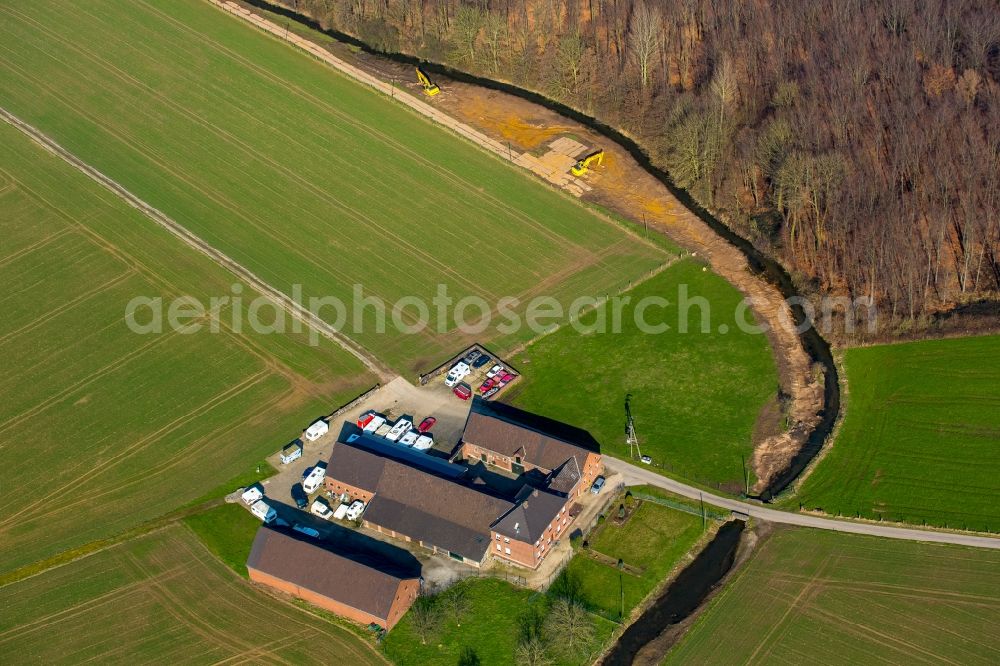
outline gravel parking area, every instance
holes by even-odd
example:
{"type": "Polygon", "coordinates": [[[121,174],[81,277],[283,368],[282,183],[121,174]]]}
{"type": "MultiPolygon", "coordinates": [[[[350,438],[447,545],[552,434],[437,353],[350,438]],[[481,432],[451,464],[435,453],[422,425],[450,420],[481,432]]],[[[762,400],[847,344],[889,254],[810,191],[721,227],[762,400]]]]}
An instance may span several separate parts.
{"type": "MultiPolygon", "coordinates": [[[[278,470],[278,474],[262,482],[266,493],[272,499],[294,507],[290,492],[293,484],[300,482],[307,468],[320,464],[325,466],[344,422],[352,422],[370,408],[393,419],[405,416],[417,424],[427,416],[433,416],[438,420],[431,432],[435,441],[434,450],[448,455],[460,439],[470,408],[470,402],[458,399],[440,379],[418,388],[401,378],[396,378],[330,424],[330,432],[313,442],[302,441],[304,446],[302,457],[286,465],[280,462],[280,450],[287,442],[276,442],[276,451],[267,461],[278,470]]],[[[288,441],[292,441],[298,433],[290,433],[288,441]]]]}

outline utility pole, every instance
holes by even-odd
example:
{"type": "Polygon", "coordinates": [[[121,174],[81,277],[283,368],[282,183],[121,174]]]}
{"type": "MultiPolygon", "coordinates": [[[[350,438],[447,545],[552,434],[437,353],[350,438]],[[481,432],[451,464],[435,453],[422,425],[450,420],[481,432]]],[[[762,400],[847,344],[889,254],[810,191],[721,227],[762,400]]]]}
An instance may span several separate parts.
{"type": "Polygon", "coordinates": [[[648,238],[648,227],[645,214],[643,211],[642,216],[644,228],[644,237],[648,238]]]}
{"type": "Polygon", "coordinates": [[[395,85],[395,76],[393,75],[391,79],[391,98],[394,99],[395,85]]]}
{"type": "Polygon", "coordinates": [[[741,456],[741,460],[742,464],[745,487],[744,495],[749,498],[749,481],[746,464],[745,456],[741,456]]]}
{"type": "Polygon", "coordinates": [[[510,142],[508,139],[507,143],[508,151],[508,157],[510,161],[513,161],[512,155],[512,151],[510,142]]]}
{"type": "MultiPolygon", "coordinates": [[[[638,439],[635,431],[634,422],[630,407],[631,393],[626,395],[625,401],[626,425],[626,442],[629,447],[629,453],[630,459],[634,457],[633,452],[633,446],[638,452],[638,439]]],[[[639,454],[641,457],[641,450],[639,454]]]]}
{"type": "Polygon", "coordinates": [[[617,564],[619,572],[620,592],[620,620],[624,621],[623,620],[624,612],[624,600],[623,583],[622,574],[624,563],[622,559],[619,559],[617,564]]]}
{"type": "Polygon", "coordinates": [[[706,518],[705,507],[703,497],[703,493],[699,492],[699,495],[701,510],[703,528],[703,532],[706,527],[706,518]]]}

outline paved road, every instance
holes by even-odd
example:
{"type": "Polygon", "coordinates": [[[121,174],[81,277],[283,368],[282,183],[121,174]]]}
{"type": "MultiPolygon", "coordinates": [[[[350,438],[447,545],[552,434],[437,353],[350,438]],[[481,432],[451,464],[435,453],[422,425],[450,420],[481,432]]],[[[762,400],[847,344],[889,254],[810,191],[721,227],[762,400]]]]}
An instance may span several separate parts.
{"type": "Polygon", "coordinates": [[[843,532],[906,540],[954,544],[982,548],[1000,549],[1000,538],[939,531],[897,527],[868,523],[848,521],[778,510],[755,504],[717,496],[658,474],[651,470],[605,456],[604,463],[607,469],[621,474],[627,485],[646,484],[656,486],[683,496],[694,499],[702,498],[708,503],[734,511],[741,512],[763,521],[843,532]]]}

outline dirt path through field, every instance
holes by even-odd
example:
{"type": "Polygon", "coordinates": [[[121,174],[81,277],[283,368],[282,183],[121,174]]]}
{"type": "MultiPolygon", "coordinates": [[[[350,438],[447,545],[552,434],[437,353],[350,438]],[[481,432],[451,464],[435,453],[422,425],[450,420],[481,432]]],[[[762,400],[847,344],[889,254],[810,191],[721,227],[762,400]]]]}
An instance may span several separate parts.
{"type": "Polygon", "coordinates": [[[335,328],[296,302],[283,292],[267,283],[252,272],[128,190],[123,186],[81,160],[38,129],[16,117],[5,109],[0,108],[0,118],[25,134],[48,151],[65,161],[141,212],[185,243],[208,257],[269,298],[291,316],[331,340],[360,361],[374,374],[384,381],[388,381],[395,377],[394,373],[364,349],[345,337],[335,328]]]}

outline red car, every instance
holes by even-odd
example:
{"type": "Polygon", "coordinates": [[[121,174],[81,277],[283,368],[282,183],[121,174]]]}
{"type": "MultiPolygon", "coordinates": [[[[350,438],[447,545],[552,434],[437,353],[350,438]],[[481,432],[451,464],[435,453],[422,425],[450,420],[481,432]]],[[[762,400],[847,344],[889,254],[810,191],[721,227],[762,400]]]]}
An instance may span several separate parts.
{"type": "Polygon", "coordinates": [[[429,431],[436,423],[436,418],[429,416],[420,423],[418,427],[418,432],[425,433],[429,431]]]}
{"type": "Polygon", "coordinates": [[[467,383],[463,382],[456,385],[453,389],[453,393],[458,397],[463,400],[469,400],[472,395],[472,389],[467,383]]]}
{"type": "Polygon", "coordinates": [[[505,373],[500,379],[500,381],[504,382],[505,384],[508,383],[514,379],[515,377],[514,375],[509,373],[505,373]]]}
{"type": "Polygon", "coordinates": [[[483,382],[479,388],[480,393],[484,393],[494,386],[496,380],[492,379],[488,379],[483,382]]]}

